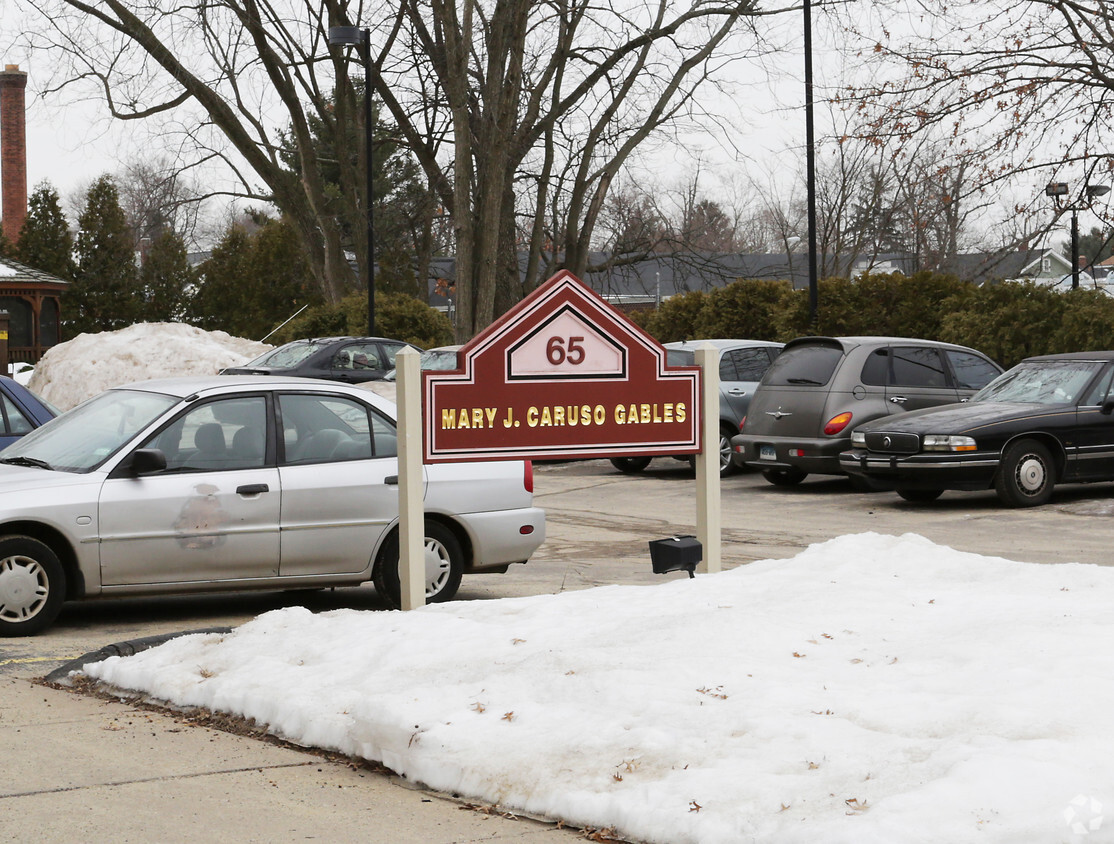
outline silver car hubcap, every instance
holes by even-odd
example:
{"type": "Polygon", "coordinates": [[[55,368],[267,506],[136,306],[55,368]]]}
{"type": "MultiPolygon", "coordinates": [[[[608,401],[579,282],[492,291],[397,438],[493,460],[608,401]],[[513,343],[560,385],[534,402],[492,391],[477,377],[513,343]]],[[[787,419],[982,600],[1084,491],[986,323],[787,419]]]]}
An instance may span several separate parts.
{"type": "Polygon", "coordinates": [[[451,566],[450,556],[444,545],[432,538],[426,536],[424,549],[425,553],[425,568],[426,594],[427,598],[436,594],[443,589],[449,577],[451,566]]]}
{"type": "Polygon", "coordinates": [[[23,556],[13,556],[0,560],[0,619],[13,622],[24,622],[36,615],[46,603],[49,593],[49,581],[43,567],[34,559],[23,556]]]}
{"type": "Polygon", "coordinates": [[[1019,486],[1023,492],[1030,495],[1040,492],[1045,483],[1046,475],[1045,466],[1040,459],[1029,454],[1019,464],[1016,475],[1019,486]]]}

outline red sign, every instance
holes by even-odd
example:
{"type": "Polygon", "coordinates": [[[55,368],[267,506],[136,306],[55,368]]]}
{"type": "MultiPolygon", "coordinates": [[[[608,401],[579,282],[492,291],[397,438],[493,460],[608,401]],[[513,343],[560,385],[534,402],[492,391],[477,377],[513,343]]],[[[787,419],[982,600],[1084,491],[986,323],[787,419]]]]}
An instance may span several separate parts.
{"type": "Polygon", "coordinates": [[[700,371],[698,367],[666,367],[666,350],[569,272],[556,275],[460,350],[458,360],[462,368],[454,372],[427,371],[423,373],[424,462],[502,459],[616,456],[623,454],[691,454],[700,451],[700,371]]]}

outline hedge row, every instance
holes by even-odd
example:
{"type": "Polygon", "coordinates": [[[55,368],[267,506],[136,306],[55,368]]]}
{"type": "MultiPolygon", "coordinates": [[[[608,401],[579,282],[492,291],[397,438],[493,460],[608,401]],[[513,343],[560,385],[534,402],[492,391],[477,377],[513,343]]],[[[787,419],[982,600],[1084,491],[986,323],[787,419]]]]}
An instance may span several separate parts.
{"type": "Polygon", "coordinates": [[[914,337],[957,343],[981,350],[1007,368],[1030,355],[1114,349],[1114,299],[1095,289],[1081,289],[1062,292],[1030,282],[1007,282],[977,286],[949,275],[924,272],[909,276],[894,274],[863,275],[854,280],[832,278],[819,281],[818,323],[810,327],[808,290],[793,290],[788,283],[745,279],[709,292],[695,291],[671,297],[657,310],[636,315],[636,321],[661,342],[706,338],[740,338],[783,341],[809,334],[836,336],[872,335],[914,337]]]}

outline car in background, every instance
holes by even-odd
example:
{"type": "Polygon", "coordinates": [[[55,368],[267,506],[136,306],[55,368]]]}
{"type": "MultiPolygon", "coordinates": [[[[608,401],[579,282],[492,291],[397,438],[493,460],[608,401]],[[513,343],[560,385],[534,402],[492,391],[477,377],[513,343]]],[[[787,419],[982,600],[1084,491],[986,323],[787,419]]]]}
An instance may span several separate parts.
{"type": "MultiPolygon", "coordinates": [[[[464,345],[449,345],[429,349],[422,352],[420,357],[419,366],[421,370],[442,371],[450,371],[458,368],[458,352],[464,345]]],[[[393,369],[384,376],[385,381],[395,381],[397,377],[397,369],[393,369]]]]}
{"type": "MultiPolygon", "coordinates": [[[[782,344],[768,341],[728,339],[712,339],[664,343],[667,366],[695,366],[695,350],[708,343],[720,351],[719,375],[720,379],[719,425],[720,435],[719,441],[720,471],[721,477],[730,474],[736,468],[732,461],[731,438],[738,432],[740,421],[745,417],[753,394],[760,380],[782,348],[782,344]]],[[[653,457],[636,455],[611,458],[612,466],[626,473],[640,472],[648,466],[653,457]]],[[[675,459],[691,461],[691,457],[687,455],[675,459]]]]}
{"type": "Polygon", "coordinates": [[[789,342],[763,378],[751,402],[744,424],[731,442],[736,463],[759,469],[766,480],[774,485],[794,485],[811,473],[843,475],[839,454],[850,447],[851,430],[867,422],[911,410],[958,402],[972,395],[1000,374],[1001,367],[982,353],[966,347],[928,340],[888,337],[802,337],[789,342]]]}
{"type": "Polygon", "coordinates": [[[352,383],[380,380],[395,367],[395,357],[402,348],[410,347],[422,351],[419,347],[398,340],[376,337],[357,337],[345,336],[296,340],[278,347],[245,364],[220,370],[222,375],[278,375],[324,379],[352,383]]]}
{"type": "MultiPolygon", "coordinates": [[[[380,594],[397,606],[399,591],[397,435],[394,404],[360,387],[310,379],[248,376],[210,376],[149,381],[105,391],[0,452],[0,637],[33,634],[47,628],[67,601],[151,594],[338,587],[372,581],[380,594]]],[[[533,470],[528,461],[450,463],[424,466],[425,594],[429,603],[452,599],[465,573],[506,571],[511,564],[526,562],[545,538],[544,512],[533,506],[533,470]]]]}
{"type": "Polygon", "coordinates": [[[0,449],[5,448],[32,431],[59,415],[60,411],[30,390],[15,380],[6,376],[0,376],[0,445],[0,449]]]}
{"type": "Polygon", "coordinates": [[[875,489],[894,489],[905,500],[920,502],[934,501],[945,490],[995,490],[1003,505],[1027,508],[1047,503],[1057,482],[1114,481],[1114,351],[1029,357],[979,391],[966,403],[913,412],[859,426],[852,435],[852,448],[839,457],[845,472],[863,478],[875,489]]]}

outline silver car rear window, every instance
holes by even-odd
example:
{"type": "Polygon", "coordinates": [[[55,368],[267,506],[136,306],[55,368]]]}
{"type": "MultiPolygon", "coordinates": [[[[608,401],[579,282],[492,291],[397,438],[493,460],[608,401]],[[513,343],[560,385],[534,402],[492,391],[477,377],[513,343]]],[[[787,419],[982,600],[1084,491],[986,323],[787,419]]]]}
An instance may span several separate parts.
{"type": "Polygon", "coordinates": [[[792,386],[807,387],[827,385],[844,355],[843,350],[839,347],[831,345],[800,345],[785,350],[775,359],[760,383],[769,386],[792,386]]]}

